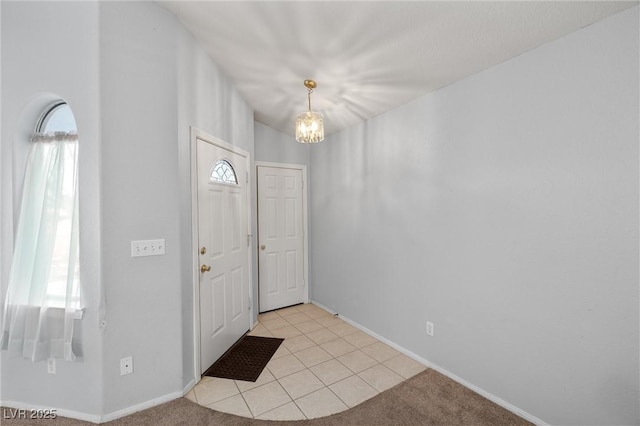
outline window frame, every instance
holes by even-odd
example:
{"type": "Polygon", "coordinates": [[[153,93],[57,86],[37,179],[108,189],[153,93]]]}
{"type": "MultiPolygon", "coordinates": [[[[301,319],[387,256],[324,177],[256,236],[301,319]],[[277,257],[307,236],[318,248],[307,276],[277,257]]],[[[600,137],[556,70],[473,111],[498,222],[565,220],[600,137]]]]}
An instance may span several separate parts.
{"type": "MultiPolygon", "coordinates": [[[[36,123],[35,132],[39,134],[44,133],[44,130],[55,112],[55,111],[64,106],[68,107],[68,103],[63,100],[59,100],[52,103],[45,108],[43,112],[40,116],[36,123]]],[[[77,131],[77,125],[76,127],[76,133],[77,131]]],[[[75,122],[75,116],[74,119],[75,122]]]]}
{"type": "Polygon", "coordinates": [[[219,158],[213,165],[209,174],[209,178],[211,183],[227,185],[234,186],[239,186],[240,182],[232,162],[226,158],[219,158]],[[228,181],[222,180],[214,176],[214,172],[217,176],[216,168],[220,165],[225,165],[231,170],[234,181],[228,181]]]}

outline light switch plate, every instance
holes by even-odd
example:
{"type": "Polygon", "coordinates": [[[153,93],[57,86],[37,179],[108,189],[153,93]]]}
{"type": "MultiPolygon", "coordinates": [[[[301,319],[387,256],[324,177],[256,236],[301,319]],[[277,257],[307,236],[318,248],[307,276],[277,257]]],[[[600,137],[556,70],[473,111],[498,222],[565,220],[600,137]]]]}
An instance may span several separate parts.
{"type": "Polygon", "coordinates": [[[48,358],[47,363],[47,370],[49,374],[56,374],[56,362],[55,358],[48,358]]]}
{"type": "Polygon", "coordinates": [[[157,239],[155,240],[143,240],[131,241],[131,257],[153,256],[165,254],[165,239],[157,239]]]}

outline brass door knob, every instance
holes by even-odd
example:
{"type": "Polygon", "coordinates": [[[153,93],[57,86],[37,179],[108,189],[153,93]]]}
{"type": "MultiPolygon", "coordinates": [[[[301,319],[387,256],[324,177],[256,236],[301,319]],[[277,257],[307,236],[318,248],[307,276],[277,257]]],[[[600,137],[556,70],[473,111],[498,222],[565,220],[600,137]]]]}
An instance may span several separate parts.
{"type": "Polygon", "coordinates": [[[266,245],[261,245],[260,249],[261,247],[261,250],[265,251],[264,250],[266,249],[266,245]]]}
{"type": "Polygon", "coordinates": [[[203,264],[200,269],[201,273],[204,273],[211,270],[211,267],[203,264]]]}

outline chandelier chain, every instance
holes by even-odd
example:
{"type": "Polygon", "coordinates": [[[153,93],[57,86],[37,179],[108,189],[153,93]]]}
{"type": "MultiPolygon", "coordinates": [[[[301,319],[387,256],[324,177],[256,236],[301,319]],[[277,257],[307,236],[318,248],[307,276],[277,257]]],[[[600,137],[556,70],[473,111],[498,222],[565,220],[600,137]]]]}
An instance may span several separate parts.
{"type": "Polygon", "coordinates": [[[321,113],[312,111],[311,104],[311,97],[313,90],[317,85],[314,80],[305,80],[304,83],[308,90],[308,110],[297,115],[295,128],[296,132],[296,141],[303,143],[317,143],[324,140],[324,130],[323,117],[321,113]]]}

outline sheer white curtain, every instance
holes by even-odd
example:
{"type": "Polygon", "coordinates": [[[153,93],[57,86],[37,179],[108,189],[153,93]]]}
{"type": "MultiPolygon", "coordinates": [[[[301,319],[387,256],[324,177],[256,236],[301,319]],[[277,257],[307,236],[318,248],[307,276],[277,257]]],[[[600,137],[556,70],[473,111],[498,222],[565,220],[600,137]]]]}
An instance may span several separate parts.
{"type": "Polygon", "coordinates": [[[21,356],[34,362],[50,358],[62,358],[71,361],[76,359],[72,345],[74,320],[79,304],[77,161],[77,134],[56,133],[51,135],[34,135],[30,148],[25,175],[21,207],[2,325],[2,348],[9,351],[10,356],[21,356]]]}

